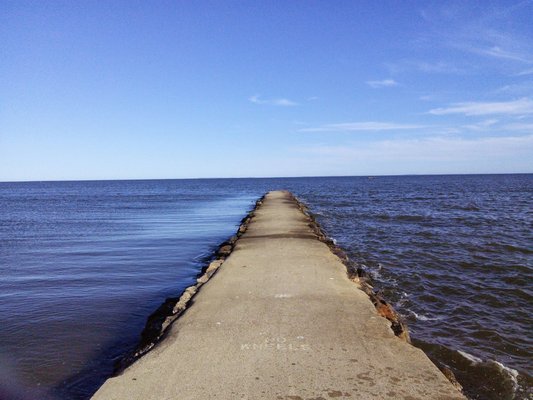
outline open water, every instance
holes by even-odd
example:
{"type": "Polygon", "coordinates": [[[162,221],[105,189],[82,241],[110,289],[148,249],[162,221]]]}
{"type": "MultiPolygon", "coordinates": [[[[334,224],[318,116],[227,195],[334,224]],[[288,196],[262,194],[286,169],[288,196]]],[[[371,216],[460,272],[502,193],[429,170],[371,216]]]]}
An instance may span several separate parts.
{"type": "Polygon", "coordinates": [[[88,399],[112,371],[114,363],[134,348],[147,318],[167,297],[176,296],[195,279],[217,245],[235,232],[241,219],[263,193],[273,189],[289,189],[308,205],[330,237],[346,250],[353,262],[363,265],[373,277],[376,289],[380,289],[407,321],[414,344],[422,348],[436,363],[450,367],[471,399],[532,399],[533,319],[533,175],[505,175],[302,178],[0,183],[0,399],[88,399]]]}

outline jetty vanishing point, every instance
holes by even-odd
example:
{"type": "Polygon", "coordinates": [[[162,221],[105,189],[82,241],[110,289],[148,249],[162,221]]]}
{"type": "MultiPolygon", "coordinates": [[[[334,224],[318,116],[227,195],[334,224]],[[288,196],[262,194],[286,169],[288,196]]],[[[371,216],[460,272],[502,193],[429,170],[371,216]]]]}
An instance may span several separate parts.
{"type": "Polygon", "coordinates": [[[287,400],[344,398],[361,399],[448,400],[465,398],[422,351],[409,343],[407,334],[395,319],[392,309],[371,296],[361,280],[348,274],[346,266],[334,252],[302,205],[287,191],[276,191],[266,194],[239,229],[239,235],[219,250],[219,259],[212,262],[195,286],[188,288],[160,325],[159,341],[145,346],[137,355],[142,355],[118,376],[108,379],[92,398],[98,400],[276,399],[287,400]]]}

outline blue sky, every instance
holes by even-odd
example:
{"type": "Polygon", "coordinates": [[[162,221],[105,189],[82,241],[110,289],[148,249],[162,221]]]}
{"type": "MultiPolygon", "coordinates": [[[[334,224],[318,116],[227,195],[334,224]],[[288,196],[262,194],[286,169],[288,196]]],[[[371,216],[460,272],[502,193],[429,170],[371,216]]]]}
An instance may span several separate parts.
{"type": "Polygon", "coordinates": [[[365,1],[121,1],[41,1],[33,2],[0,0],[0,181],[31,180],[294,176],[533,172],[533,1],[365,1]]]}

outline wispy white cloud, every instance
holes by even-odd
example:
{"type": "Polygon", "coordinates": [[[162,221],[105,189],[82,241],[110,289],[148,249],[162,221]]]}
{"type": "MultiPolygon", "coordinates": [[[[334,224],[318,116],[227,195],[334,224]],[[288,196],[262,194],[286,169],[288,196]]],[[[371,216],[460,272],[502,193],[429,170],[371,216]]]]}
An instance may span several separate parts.
{"type": "Polygon", "coordinates": [[[533,81],[532,79],[521,82],[508,84],[501,87],[494,92],[498,93],[503,93],[515,95],[528,95],[533,93],[533,81]]]}
{"type": "Polygon", "coordinates": [[[455,74],[463,71],[453,64],[442,62],[433,62],[417,61],[411,63],[415,68],[421,72],[430,73],[455,74]]]}
{"type": "Polygon", "coordinates": [[[434,94],[429,94],[431,95],[423,95],[419,96],[419,99],[423,101],[427,101],[428,102],[437,100],[439,96],[434,94]]]}
{"type": "Polygon", "coordinates": [[[405,59],[397,62],[386,63],[385,66],[391,74],[398,74],[407,71],[416,71],[431,74],[461,74],[465,72],[464,69],[460,68],[456,65],[450,62],[436,61],[410,60],[405,59]]]}
{"type": "Polygon", "coordinates": [[[475,26],[469,33],[469,37],[464,42],[456,41],[455,46],[462,47],[463,50],[468,52],[497,60],[502,60],[513,61],[519,64],[529,64],[533,63],[533,49],[528,39],[513,33],[509,30],[504,28],[497,29],[486,23],[482,23],[477,32],[475,26]]]}
{"type": "Polygon", "coordinates": [[[517,17],[520,22],[519,14],[526,15],[532,11],[533,1],[524,1],[509,5],[499,5],[492,7],[479,8],[474,3],[466,2],[450,4],[434,7],[429,7],[420,14],[427,25],[427,30],[421,32],[422,44],[433,47],[438,46],[486,59],[473,62],[471,57],[454,57],[455,61],[464,67],[467,71],[491,68],[503,69],[509,71],[524,68],[524,64],[533,64],[533,47],[529,36],[529,31],[520,24],[508,24],[517,17]]]}
{"type": "Polygon", "coordinates": [[[338,156],[344,155],[349,156],[360,154],[365,151],[375,151],[380,150],[384,155],[389,149],[394,154],[404,154],[407,156],[418,154],[426,158],[433,158],[434,155],[439,158],[447,152],[451,154],[459,150],[469,149],[474,151],[481,146],[493,153],[497,153],[501,148],[518,147],[524,145],[528,148],[533,148],[533,135],[525,136],[483,137],[467,139],[456,137],[432,137],[413,139],[406,139],[384,140],[367,143],[366,145],[359,143],[355,145],[327,146],[322,145],[309,147],[303,150],[308,152],[338,156]],[[432,149],[428,154],[428,149],[432,149]]]}
{"type": "Polygon", "coordinates": [[[532,75],[533,73],[533,68],[529,68],[531,69],[527,69],[522,71],[515,75],[519,76],[532,75]]]}
{"type": "Polygon", "coordinates": [[[497,119],[489,119],[487,120],[482,121],[472,124],[464,125],[463,128],[468,130],[475,131],[485,131],[490,129],[499,122],[497,119]]]}
{"type": "Polygon", "coordinates": [[[463,114],[467,116],[473,116],[497,114],[512,115],[529,114],[533,114],[533,101],[528,98],[522,98],[517,100],[504,102],[467,102],[455,103],[448,107],[431,109],[428,114],[438,115],[459,114],[463,114]]]}
{"type": "Polygon", "coordinates": [[[533,63],[533,58],[531,55],[521,52],[505,49],[497,45],[490,46],[462,45],[456,45],[456,47],[459,47],[466,51],[476,54],[500,59],[504,59],[522,62],[523,63],[533,63]]]}
{"type": "Polygon", "coordinates": [[[374,80],[365,82],[371,87],[376,88],[391,87],[398,86],[398,84],[395,80],[391,79],[385,79],[383,80],[374,80]]]}
{"type": "Polygon", "coordinates": [[[345,132],[368,131],[385,131],[398,130],[419,129],[424,128],[427,126],[414,124],[406,124],[386,122],[381,122],[369,121],[367,122],[353,122],[345,123],[327,124],[316,127],[306,128],[300,129],[300,132],[345,132]]]}
{"type": "Polygon", "coordinates": [[[293,101],[286,98],[263,99],[258,95],[256,95],[249,97],[249,101],[255,104],[266,105],[280,106],[285,107],[297,106],[298,104],[299,103],[293,101]]]}
{"type": "Polygon", "coordinates": [[[503,130],[504,129],[508,131],[525,131],[533,133],[533,123],[513,123],[503,126],[503,130]]]}

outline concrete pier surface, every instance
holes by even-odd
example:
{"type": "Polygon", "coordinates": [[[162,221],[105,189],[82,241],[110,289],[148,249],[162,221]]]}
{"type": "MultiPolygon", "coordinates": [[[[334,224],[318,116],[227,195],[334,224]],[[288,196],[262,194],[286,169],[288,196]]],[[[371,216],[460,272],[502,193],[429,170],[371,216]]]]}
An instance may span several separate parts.
{"type": "Polygon", "coordinates": [[[423,352],[393,334],[388,320],[378,315],[368,296],[347,276],[346,267],[327,245],[317,239],[308,219],[288,192],[276,191],[268,194],[255,212],[245,232],[236,242],[233,251],[210,280],[202,286],[184,313],[170,326],[166,336],[155,348],[130,366],[119,376],[108,379],[92,398],[97,400],[198,399],[319,399],[342,398],[367,399],[464,399],[463,395],[453,386],[423,352]]]}

